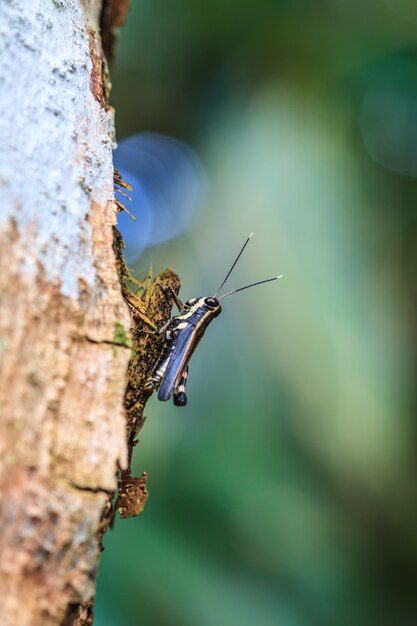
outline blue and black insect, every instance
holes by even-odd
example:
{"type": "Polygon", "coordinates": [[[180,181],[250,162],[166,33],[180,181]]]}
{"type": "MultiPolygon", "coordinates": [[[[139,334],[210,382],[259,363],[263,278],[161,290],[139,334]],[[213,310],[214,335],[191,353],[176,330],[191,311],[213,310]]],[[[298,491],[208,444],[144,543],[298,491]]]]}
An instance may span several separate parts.
{"type": "Polygon", "coordinates": [[[164,289],[160,286],[166,294],[172,296],[180,314],[171,318],[158,332],[160,334],[165,333],[165,342],[161,353],[151,375],[145,383],[145,388],[150,392],[158,388],[158,400],[167,401],[172,395],[175,406],[184,406],[188,403],[185,391],[188,373],[188,364],[193,353],[203,336],[208,326],[222,311],[220,301],[224,298],[238,292],[251,287],[279,279],[282,275],[257,282],[229,292],[217,297],[229,277],[250,239],[253,233],[251,233],[240,251],[228,273],[218,289],[212,296],[193,298],[183,304],[172,288],[164,289]]]}

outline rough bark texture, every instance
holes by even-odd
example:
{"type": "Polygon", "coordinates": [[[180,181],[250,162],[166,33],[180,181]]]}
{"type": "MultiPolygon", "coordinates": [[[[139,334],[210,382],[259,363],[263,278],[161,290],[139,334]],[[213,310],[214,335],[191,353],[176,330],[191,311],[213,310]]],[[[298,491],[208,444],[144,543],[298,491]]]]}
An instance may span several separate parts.
{"type": "Polygon", "coordinates": [[[116,210],[113,200],[113,116],[106,104],[105,66],[98,29],[101,6],[100,0],[3,0],[0,10],[0,106],[0,177],[2,204],[0,216],[0,525],[0,624],[7,626],[91,623],[91,609],[99,550],[98,531],[103,510],[117,483],[117,469],[127,467],[126,423],[123,405],[126,371],[131,350],[120,341],[120,328],[128,334],[130,325],[128,310],[122,299],[112,244],[116,210]]]}

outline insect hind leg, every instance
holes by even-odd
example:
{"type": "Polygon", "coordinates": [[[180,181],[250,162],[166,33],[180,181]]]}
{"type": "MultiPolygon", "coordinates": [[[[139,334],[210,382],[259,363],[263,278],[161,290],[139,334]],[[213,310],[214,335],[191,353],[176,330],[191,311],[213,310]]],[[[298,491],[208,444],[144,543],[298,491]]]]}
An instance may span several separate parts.
{"type": "Polygon", "coordinates": [[[165,374],[167,366],[169,362],[172,352],[172,347],[166,343],[163,348],[162,352],[156,364],[152,373],[148,378],[145,383],[144,387],[147,392],[151,392],[159,388],[165,374]]]}
{"type": "Polygon", "coordinates": [[[188,365],[183,373],[177,386],[174,391],[173,400],[175,406],[185,406],[187,403],[187,397],[185,391],[188,375],[188,365]]]}

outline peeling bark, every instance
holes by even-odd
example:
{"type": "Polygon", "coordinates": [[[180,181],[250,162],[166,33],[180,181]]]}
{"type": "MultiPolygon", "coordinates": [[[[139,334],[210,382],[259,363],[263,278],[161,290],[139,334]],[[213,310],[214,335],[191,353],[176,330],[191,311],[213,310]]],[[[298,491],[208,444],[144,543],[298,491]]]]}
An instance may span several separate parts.
{"type": "Polygon", "coordinates": [[[104,0],[103,4],[103,8],[101,16],[101,27],[103,47],[110,59],[113,57],[118,28],[123,25],[126,19],[127,13],[130,6],[131,0],[104,0]]]}
{"type": "Polygon", "coordinates": [[[123,404],[130,349],[117,340],[121,327],[128,335],[131,322],[123,299],[112,245],[116,211],[113,194],[113,115],[107,104],[108,84],[98,28],[101,6],[100,0],[35,0],[29,5],[23,0],[7,0],[0,9],[0,101],[2,105],[0,175],[2,206],[0,217],[0,526],[0,622],[5,625],[92,624],[92,607],[99,550],[98,534],[104,509],[117,484],[118,469],[127,468],[126,421],[123,404]]]}

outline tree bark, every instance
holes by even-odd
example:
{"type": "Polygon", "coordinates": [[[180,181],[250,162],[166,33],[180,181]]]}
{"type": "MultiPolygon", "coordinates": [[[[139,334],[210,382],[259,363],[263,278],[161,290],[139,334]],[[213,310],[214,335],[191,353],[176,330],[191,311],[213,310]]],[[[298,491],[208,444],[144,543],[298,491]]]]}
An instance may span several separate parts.
{"type": "Polygon", "coordinates": [[[0,216],[0,524],[0,623],[6,626],[90,623],[99,548],[98,533],[104,507],[117,485],[117,469],[127,467],[126,423],[123,401],[130,350],[120,339],[122,329],[129,335],[130,317],[122,297],[112,244],[116,212],[114,201],[112,151],[114,136],[112,111],[107,105],[107,83],[99,30],[101,0],[3,0],[0,10],[0,146],[1,211],[0,216]]]}

